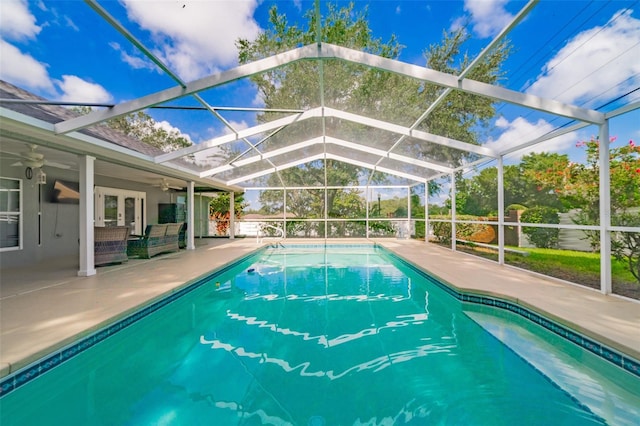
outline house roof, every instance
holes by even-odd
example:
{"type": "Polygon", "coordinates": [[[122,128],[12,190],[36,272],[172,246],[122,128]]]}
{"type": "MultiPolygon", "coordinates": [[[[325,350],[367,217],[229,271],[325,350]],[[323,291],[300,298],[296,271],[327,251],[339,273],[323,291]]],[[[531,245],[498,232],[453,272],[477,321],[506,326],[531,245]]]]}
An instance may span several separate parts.
{"type": "MultiPolygon", "coordinates": [[[[148,183],[162,182],[157,178],[151,178],[149,172],[187,181],[194,179],[199,191],[233,190],[240,189],[211,178],[199,178],[202,168],[193,163],[179,158],[162,165],[155,164],[154,158],[166,153],[160,149],[101,124],[82,129],[65,139],[53,131],[55,124],[78,118],[82,115],[59,104],[38,96],[0,79],[0,97],[2,149],[3,155],[21,155],[27,148],[7,147],[13,142],[22,142],[38,147],[39,152],[47,151],[46,159],[60,154],[52,151],[63,151],[76,154],[81,153],[93,155],[103,160],[101,168],[106,175],[129,178],[135,180],[145,179],[148,183]],[[36,134],[24,131],[35,126],[41,131],[36,134]],[[43,128],[43,122],[51,125],[43,128]],[[116,147],[122,148],[117,152],[116,147]]],[[[63,168],[69,168],[76,160],[64,158],[56,162],[51,163],[63,168]]],[[[170,185],[184,188],[184,182],[176,180],[169,181],[163,178],[170,185]]]]}
{"type": "MultiPolygon", "coordinates": [[[[31,93],[7,82],[0,80],[0,96],[4,101],[1,105],[8,109],[48,123],[55,124],[80,117],[82,115],[69,108],[54,104],[47,104],[48,100],[31,93]],[[10,103],[5,100],[12,100],[34,101],[31,103],[24,103],[22,102],[10,103]]],[[[134,151],[152,156],[162,155],[165,152],[155,147],[128,136],[107,126],[93,126],[93,127],[80,130],[80,133],[120,146],[130,149],[134,151]]]]}

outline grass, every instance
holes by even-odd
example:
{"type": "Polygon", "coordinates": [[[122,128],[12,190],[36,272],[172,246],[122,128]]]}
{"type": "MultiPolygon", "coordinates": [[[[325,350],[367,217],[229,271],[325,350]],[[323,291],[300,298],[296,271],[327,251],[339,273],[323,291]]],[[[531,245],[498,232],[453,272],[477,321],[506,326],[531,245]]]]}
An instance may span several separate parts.
{"type": "MultiPolygon", "coordinates": [[[[509,247],[529,254],[525,256],[513,253],[505,252],[505,263],[511,265],[575,283],[598,289],[600,288],[600,254],[568,250],[533,248],[509,247]]],[[[640,299],[640,284],[630,272],[626,263],[612,258],[612,281],[614,293],[636,299],[640,299]]],[[[497,261],[498,257],[497,250],[475,246],[458,244],[458,251],[463,251],[497,261]]]]}
{"type": "MultiPolygon", "coordinates": [[[[599,280],[600,270],[600,254],[585,252],[568,250],[552,249],[530,248],[516,248],[529,254],[524,261],[541,269],[545,268],[567,268],[582,274],[591,274],[596,275],[599,280]]],[[[635,277],[630,272],[625,262],[619,261],[614,258],[612,260],[612,279],[615,281],[627,281],[631,282],[635,281],[635,277]]],[[[507,257],[523,257],[508,253],[507,257]]]]}

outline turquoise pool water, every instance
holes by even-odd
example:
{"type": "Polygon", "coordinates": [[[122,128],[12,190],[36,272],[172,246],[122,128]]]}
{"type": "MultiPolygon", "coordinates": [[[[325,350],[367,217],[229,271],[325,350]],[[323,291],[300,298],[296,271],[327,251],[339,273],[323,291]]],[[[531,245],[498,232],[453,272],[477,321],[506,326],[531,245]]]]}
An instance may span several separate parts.
{"type": "Polygon", "coordinates": [[[635,424],[640,416],[640,382],[636,377],[509,311],[460,302],[436,284],[384,250],[368,246],[332,247],[327,251],[322,247],[267,249],[214,276],[202,285],[13,391],[0,399],[0,425],[259,425],[389,425],[402,424],[425,425],[543,425],[635,424]]]}

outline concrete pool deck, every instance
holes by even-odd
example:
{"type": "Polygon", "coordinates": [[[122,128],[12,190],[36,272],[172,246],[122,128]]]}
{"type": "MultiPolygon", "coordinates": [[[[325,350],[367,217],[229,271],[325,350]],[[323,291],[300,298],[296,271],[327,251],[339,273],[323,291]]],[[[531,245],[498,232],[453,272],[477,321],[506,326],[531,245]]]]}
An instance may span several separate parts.
{"type": "MultiPolygon", "coordinates": [[[[148,260],[132,259],[124,264],[98,268],[98,273],[90,277],[77,277],[77,259],[60,260],[28,268],[4,269],[0,271],[0,377],[5,376],[74,341],[128,314],[218,267],[244,256],[260,247],[253,238],[232,240],[222,239],[197,240],[197,249],[159,256],[148,260]]],[[[389,239],[371,240],[329,240],[329,242],[359,243],[376,242],[462,291],[491,295],[520,304],[640,361],[640,302],[614,296],[605,296],[596,291],[545,277],[418,241],[389,239]]],[[[288,243],[324,243],[324,240],[307,240],[291,239],[288,243]]]]}

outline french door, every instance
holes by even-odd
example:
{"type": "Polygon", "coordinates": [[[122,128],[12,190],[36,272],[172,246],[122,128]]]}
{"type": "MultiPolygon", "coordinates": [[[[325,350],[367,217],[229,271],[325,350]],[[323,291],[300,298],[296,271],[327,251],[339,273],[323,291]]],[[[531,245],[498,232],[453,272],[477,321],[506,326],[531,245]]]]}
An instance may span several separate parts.
{"type": "Polygon", "coordinates": [[[144,229],[146,213],[146,193],[142,192],[125,190],[116,188],[100,187],[96,186],[94,192],[94,220],[95,226],[129,226],[131,234],[141,235],[144,229]]]}

